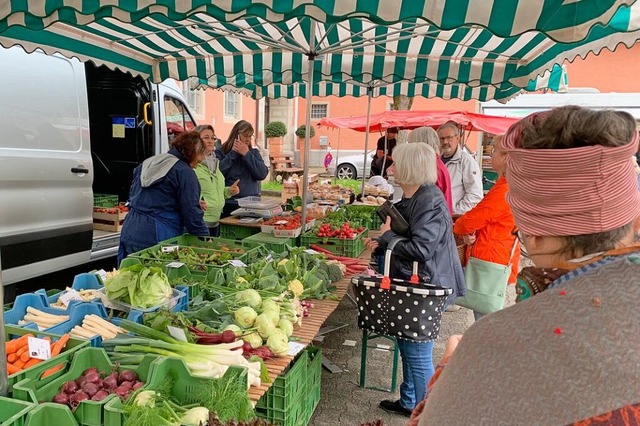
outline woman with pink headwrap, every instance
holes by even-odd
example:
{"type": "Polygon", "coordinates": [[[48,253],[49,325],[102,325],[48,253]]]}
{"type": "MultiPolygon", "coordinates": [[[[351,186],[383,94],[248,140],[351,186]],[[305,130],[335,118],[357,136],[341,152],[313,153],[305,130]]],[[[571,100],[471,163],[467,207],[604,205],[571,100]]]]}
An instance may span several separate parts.
{"type": "Polygon", "coordinates": [[[489,316],[471,326],[462,338],[453,336],[432,382],[428,398],[415,410],[410,424],[428,425],[433,424],[551,424],[555,425],[636,424],[640,419],[640,308],[640,246],[634,240],[637,219],[640,215],[640,197],[633,165],[628,158],[638,150],[638,136],[633,118],[625,112],[591,110],[570,106],[532,115],[513,125],[506,134],[503,143],[507,152],[508,202],[512,208],[520,239],[536,266],[522,270],[517,285],[519,303],[489,316]]]}

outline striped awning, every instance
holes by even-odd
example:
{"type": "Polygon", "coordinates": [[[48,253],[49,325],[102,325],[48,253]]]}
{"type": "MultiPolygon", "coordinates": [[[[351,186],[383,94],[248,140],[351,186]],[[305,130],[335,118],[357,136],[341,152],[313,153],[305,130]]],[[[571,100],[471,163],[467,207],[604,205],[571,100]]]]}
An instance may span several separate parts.
{"type": "MultiPolygon", "coordinates": [[[[40,48],[47,53],[56,52],[116,68],[159,82],[167,78],[186,80],[193,76],[202,84],[226,90],[240,90],[254,98],[305,96],[309,67],[313,66],[312,91],[318,95],[397,95],[471,99],[508,99],[524,89],[531,90],[538,88],[540,76],[555,64],[607,48],[613,50],[620,42],[630,46],[640,38],[640,15],[634,1],[614,0],[583,1],[563,0],[406,0],[384,1],[340,0],[231,0],[213,2],[200,0],[119,0],[101,1],[63,0],[8,1],[0,10],[0,44],[6,47],[19,44],[29,51],[40,48]]],[[[546,88],[557,90],[558,79],[547,79],[546,88]]]]}

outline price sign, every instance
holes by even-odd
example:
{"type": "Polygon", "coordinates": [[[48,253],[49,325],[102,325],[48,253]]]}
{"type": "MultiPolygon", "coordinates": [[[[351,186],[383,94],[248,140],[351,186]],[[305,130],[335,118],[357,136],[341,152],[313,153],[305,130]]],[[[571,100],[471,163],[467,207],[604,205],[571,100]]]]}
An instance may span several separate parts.
{"type": "Polygon", "coordinates": [[[289,348],[288,355],[290,356],[294,356],[298,354],[298,353],[306,347],[304,346],[306,345],[295,342],[289,342],[288,344],[289,348]]]}
{"type": "Polygon", "coordinates": [[[166,246],[162,247],[162,252],[164,253],[168,253],[176,251],[179,249],[179,246],[166,246]]]}
{"type": "Polygon", "coordinates": [[[170,268],[179,268],[185,265],[184,263],[180,262],[172,262],[166,265],[166,266],[170,268]]]}
{"type": "Polygon", "coordinates": [[[229,264],[236,267],[246,267],[247,265],[243,262],[242,261],[237,259],[232,259],[234,260],[229,260],[229,264]]]}
{"type": "Polygon", "coordinates": [[[275,222],[275,225],[285,225],[289,222],[285,220],[279,220],[275,222]]]}
{"type": "Polygon", "coordinates": [[[184,342],[188,342],[188,340],[186,334],[184,330],[180,328],[172,326],[167,326],[167,329],[170,335],[175,339],[184,342]]]}
{"type": "Polygon", "coordinates": [[[306,253],[312,255],[316,255],[320,253],[315,250],[311,249],[308,249],[304,251],[306,253]]]}
{"type": "Polygon", "coordinates": [[[69,290],[60,295],[59,300],[64,306],[68,306],[69,302],[73,300],[77,300],[81,301],[83,300],[79,293],[74,289],[69,289],[69,290]]]}
{"type": "Polygon", "coordinates": [[[106,280],[107,276],[106,270],[102,269],[95,272],[95,273],[100,279],[103,283],[106,280]]]}
{"type": "Polygon", "coordinates": [[[28,347],[29,355],[33,358],[44,360],[48,360],[51,356],[51,346],[48,340],[41,339],[33,337],[28,337],[28,347]]]}

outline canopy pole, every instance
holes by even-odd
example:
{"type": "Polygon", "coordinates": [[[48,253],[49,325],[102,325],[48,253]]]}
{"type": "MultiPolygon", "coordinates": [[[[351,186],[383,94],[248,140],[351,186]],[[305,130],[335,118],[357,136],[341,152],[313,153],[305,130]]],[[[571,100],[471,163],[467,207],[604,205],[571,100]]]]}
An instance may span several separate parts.
{"type": "Polygon", "coordinates": [[[335,168],[336,172],[335,172],[333,177],[332,180],[334,184],[338,183],[338,179],[339,179],[337,175],[339,162],[340,139],[340,134],[341,128],[338,128],[338,138],[335,163],[335,168]]]}
{"type": "MultiPolygon", "coordinates": [[[[0,315],[0,396],[7,396],[7,379],[8,381],[7,372],[7,364],[5,343],[6,341],[5,334],[5,330],[4,315],[0,315]]],[[[1,258],[0,261],[0,307],[4,307],[4,287],[2,283],[2,275],[1,258]]]]}
{"type": "Polygon", "coordinates": [[[368,146],[370,127],[370,118],[373,88],[369,85],[367,88],[368,99],[367,108],[366,125],[365,142],[364,161],[362,181],[361,188],[361,197],[364,197],[365,189],[364,191],[365,186],[366,176],[366,167],[368,159],[368,146]]]}
{"type": "Polygon", "coordinates": [[[315,50],[315,38],[316,22],[310,18],[310,38],[308,60],[308,77],[306,83],[306,87],[307,91],[306,95],[306,112],[305,135],[304,151],[303,174],[302,210],[301,222],[304,231],[306,226],[307,208],[307,200],[309,189],[309,180],[308,176],[309,172],[310,140],[311,116],[311,108],[312,100],[314,67],[316,55],[315,50]]]}

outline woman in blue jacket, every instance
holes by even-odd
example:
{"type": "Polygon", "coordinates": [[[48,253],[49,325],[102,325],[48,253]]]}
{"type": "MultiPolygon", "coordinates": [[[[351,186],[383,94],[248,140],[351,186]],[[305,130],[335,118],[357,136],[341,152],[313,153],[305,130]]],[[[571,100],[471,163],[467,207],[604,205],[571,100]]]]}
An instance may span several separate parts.
{"type": "Polygon", "coordinates": [[[205,147],[198,132],[187,132],[176,137],[168,153],[156,155],[147,159],[134,170],[132,184],[129,197],[130,211],[125,219],[121,233],[117,264],[128,255],[154,245],[161,241],[178,236],[186,232],[193,235],[208,236],[209,231],[205,224],[200,203],[200,185],[193,169],[204,159],[205,147]]]}
{"type": "Polygon", "coordinates": [[[246,121],[240,120],[233,127],[228,138],[220,148],[216,149],[215,154],[219,161],[220,170],[225,178],[225,187],[230,186],[239,180],[240,193],[226,200],[221,218],[227,217],[239,207],[236,199],[251,196],[259,196],[261,192],[261,181],[267,177],[269,171],[258,149],[254,147],[252,143],[254,132],[253,126],[246,121]]]}

